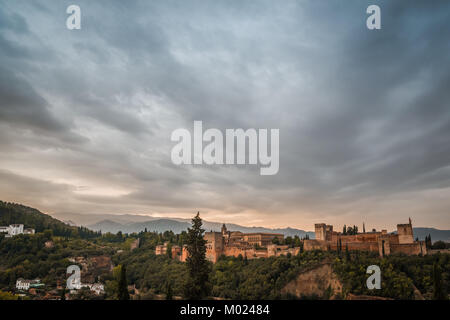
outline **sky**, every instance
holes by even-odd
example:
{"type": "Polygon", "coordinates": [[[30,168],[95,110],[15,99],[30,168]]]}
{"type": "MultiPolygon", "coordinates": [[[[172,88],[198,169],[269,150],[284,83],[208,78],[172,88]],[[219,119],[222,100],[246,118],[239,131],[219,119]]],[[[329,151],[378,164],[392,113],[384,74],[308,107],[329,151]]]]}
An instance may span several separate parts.
{"type": "Polygon", "coordinates": [[[198,211],[205,220],[242,224],[246,226],[289,227],[313,230],[315,222],[333,224],[337,230],[344,224],[391,230],[411,217],[414,225],[450,230],[450,1],[295,1],[243,0],[89,1],[46,1],[0,0],[0,200],[26,204],[56,216],[61,213],[98,214],[145,214],[153,216],[190,218],[198,211]],[[261,176],[257,167],[246,165],[174,165],[171,160],[171,133],[178,128],[192,129],[194,120],[202,121],[204,128],[277,128],[280,136],[280,167],[277,175],[261,176]],[[381,30],[368,30],[366,8],[373,3],[381,7],[381,30]],[[81,7],[81,30],[68,30],[66,9],[71,3],[81,7]]]}

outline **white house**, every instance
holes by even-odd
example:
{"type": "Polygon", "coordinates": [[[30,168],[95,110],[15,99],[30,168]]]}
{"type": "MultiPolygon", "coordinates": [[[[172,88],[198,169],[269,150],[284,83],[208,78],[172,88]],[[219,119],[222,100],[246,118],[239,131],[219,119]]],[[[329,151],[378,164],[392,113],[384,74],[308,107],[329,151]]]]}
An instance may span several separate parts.
{"type": "Polygon", "coordinates": [[[72,279],[71,284],[71,288],[70,292],[71,294],[75,294],[76,292],[82,288],[87,288],[92,292],[93,292],[98,295],[104,294],[105,290],[104,289],[104,285],[100,283],[81,283],[81,282],[74,279],[72,279]]]}
{"type": "Polygon", "coordinates": [[[5,233],[7,233],[6,237],[12,237],[21,234],[35,234],[35,230],[31,228],[28,228],[24,229],[24,225],[22,224],[11,224],[13,225],[9,225],[9,227],[4,226],[0,226],[0,232],[5,233]]]}
{"type": "Polygon", "coordinates": [[[100,283],[96,283],[92,284],[87,284],[83,285],[89,287],[90,291],[95,292],[95,294],[99,295],[104,293],[104,285],[100,283]]]}
{"type": "Polygon", "coordinates": [[[18,278],[16,282],[16,288],[19,290],[28,290],[30,286],[31,280],[26,280],[22,278],[18,278]]]}
{"type": "Polygon", "coordinates": [[[22,278],[18,278],[16,282],[16,288],[19,290],[27,290],[31,287],[32,288],[40,288],[45,286],[46,285],[42,283],[41,284],[40,279],[31,280],[27,280],[22,278]]]}
{"type": "Polygon", "coordinates": [[[18,234],[23,234],[24,229],[24,225],[22,224],[13,224],[9,226],[9,235],[11,236],[20,235],[18,234]]]}

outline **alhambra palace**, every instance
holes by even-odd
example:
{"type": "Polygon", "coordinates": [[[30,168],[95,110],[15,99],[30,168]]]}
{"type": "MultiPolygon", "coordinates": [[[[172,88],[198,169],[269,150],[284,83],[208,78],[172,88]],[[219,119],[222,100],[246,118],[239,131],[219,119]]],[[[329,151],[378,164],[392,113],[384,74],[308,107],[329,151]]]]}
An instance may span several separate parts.
{"type": "MultiPolygon", "coordinates": [[[[424,241],[414,241],[411,219],[409,219],[409,224],[397,224],[397,234],[388,233],[386,230],[365,232],[349,235],[334,231],[332,225],[320,224],[315,224],[315,239],[303,239],[303,250],[336,250],[344,248],[351,250],[371,251],[378,252],[381,256],[388,255],[392,253],[402,253],[410,255],[421,254],[427,254],[426,246],[424,241]]],[[[224,223],[221,232],[205,232],[204,238],[207,242],[206,258],[214,263],[218,260],[221,255],[238,257],[240,255],[249,259],[285,255],[290,254],[295,255],[299,253],[302,248],[274,244],[273,241],[276,237],[280,241],[284,241],[284,235],[276,233],[244,233],[237,231],[228,231],[224,223]]],[[[171,250],[172,258],[181,261],[185,261],[188,255],[187,247],[172,246],[171,250]]],[[[157,255],[166,254],[168,249],[168,243],[162,245],[158,245],[155,252],[157,255]]]]}

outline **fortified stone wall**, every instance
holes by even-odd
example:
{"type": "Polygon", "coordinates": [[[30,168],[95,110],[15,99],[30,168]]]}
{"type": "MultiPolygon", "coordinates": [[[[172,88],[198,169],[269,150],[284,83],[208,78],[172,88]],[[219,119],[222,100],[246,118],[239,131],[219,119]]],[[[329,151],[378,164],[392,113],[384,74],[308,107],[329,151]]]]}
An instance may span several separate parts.
{"type": "Polygon", "coordinates": [[[305,251],[316,250],[328,250],[329,248],[329,242],[328,242],[324,240],[311,239],[309,240],[304,240],[304,249],[305,251]]]}
{"type": "Polygon", "coordinates": [[[378,237],[381,235],[381,232],[377,232],[375,233],[365,233],[354,235],[344,235],[337,233],[333,233],[331,239],[332,242],[337,242],[340,238],[343,245],[344,243],[353,242],[377,242],[378,237]]]}
{"type": "Polygon", "coordinates": [[[420,241],[418,242],[406,244],[391,244],[391,253],[403,253],[408,255],[412,255],[427,254],[427,250],[424,241],[420,241]]]}

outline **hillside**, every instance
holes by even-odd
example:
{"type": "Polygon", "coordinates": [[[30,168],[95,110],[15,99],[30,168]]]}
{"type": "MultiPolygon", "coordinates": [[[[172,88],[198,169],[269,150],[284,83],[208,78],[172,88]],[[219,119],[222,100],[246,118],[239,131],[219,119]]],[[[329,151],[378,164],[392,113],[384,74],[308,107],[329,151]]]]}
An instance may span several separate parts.
{"type": "Polygon", "coordinates": [[[86,237],[96,234],[85,228],[71,226],[43,213],[36,209],[19,204],[0,201],[0,226],[6,226],[12,224],[23,224],[27,228],[33,228],[37,233],[46,230],[52,230],[53,234],[59,236],[79,236],[86,237]]]}

